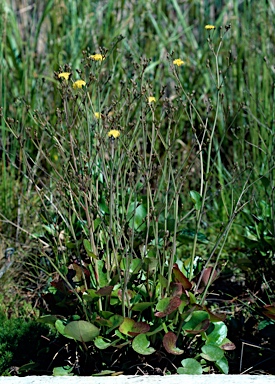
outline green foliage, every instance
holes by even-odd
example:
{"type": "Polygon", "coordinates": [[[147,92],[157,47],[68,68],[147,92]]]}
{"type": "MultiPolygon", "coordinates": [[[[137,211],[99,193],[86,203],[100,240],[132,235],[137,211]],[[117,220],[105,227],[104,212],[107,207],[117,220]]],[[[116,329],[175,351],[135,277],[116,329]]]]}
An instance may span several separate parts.
{"type": "MultiPolygon", "coordinates": [[[[27,320],[20,318],[15,318],[7,319],[3,313],[0,313],[0,321],[1,325],[0,338],[0,375],[8,375],[11,368],[13,366],[19,367],[36,360],[40,351],[44,347],[42,338],[41,340],[41,335],[49,336],[49,329],[47,326],[43,326],[35,321],[27,320]]],[[[33,364],[29,367],[25,367],[25,372],[34,367],[33,364]]]]}
{"type": "MultiPolygon", "coordinates": [[[[161,1],[148,3],[144,0],[134,3],[109,1],[81,2],[48,0],[28,13],[17,12],[6,0],[1,6],[3,42],[1,46],[1,161],[3,180],[0,189],[0,214],[4,231],[19,244],[32,245],[26,260],[31,282],[38,280],[46,315],[39,320],[53,325],[62,336],[76,341],[77,348],[87,355],[90,347],[94,351],[121,349],[149,356],[162,349],[176,356],[189,351],[177,373],[200,374],[211,366],[223,373],[229,373],[225,351],[235,348],[227,338],[225,318],[213,313],[206,304],[209,287],[215,279],[228,243],[242,238],[247,262],[253,261],[248,269],[258,279],[272,268],[274,256],[274,200],[274,189],[274,71],[270,62],[274,46],[273,12],[267,3],[234,2],[226,5],[161,1]],[[265,259],[265,269],[257,272],[254,261],[259,257],[265,259]],[[260,214],[251,203],[252,195],[260,198],[260,214]],[[203,27],[212,21],[216,28],[209,31],[203,27]],[[173,61],[179,57],[185,64],[179,67],[173,61]],[[102,60],[93,60],[93,53],[101,55],[102,60]],[[78,89],[76,81],[82,79],[84,85],[78,89]],[[16,230],[6,232],[11,223],[16,230]]],[[[70,366],[54,370],[54,375],[74,374],[70,366]]],[[[272,307],[266,307],[267,316],[273,316],[272,307]]],[[[246,268],[241,259],[238,268],[246,268]]],[[[12,359],[7,351],[6,360],[12,359]]]]}
{"type": "Polygon", "coordinates": [[[238,236],[243,247],[243,251],[238,258],[234,260],[235,264],[244,274],[249,288],[253,291],[261,288],[261,286],[265,286],[265,293],[263,300],[266,302],[272,303],[274,299],[274,278],[273,274],[275,245],[275,227],[274,202],[267,195],[265,195],[268,200],[261,200],[254,204],[254,208],[246,207],[242,214],[243,224],[244,229],[242,234],[238,236]]]}
{"type": "Polygon", "coordinates": [[[64,335],[67,336],[67,335],[75,340],[83,342],[87,342],[93,340],[99,333],[99,331],[97,327],[90,323],[82,320],[78,320],[80,321],[73,321],[66,325],[64,329],[64,335]]]}
{"type": "Polygon", "coordinates": [[[192,358],[189,358],[182,360],[181,365],[182,363],[182,367],[180,367],[177,369],[177,373],[180,374],[185,374],[198,375],[202,374],[203,370],[201,364],[194,359],[192,358]]]}

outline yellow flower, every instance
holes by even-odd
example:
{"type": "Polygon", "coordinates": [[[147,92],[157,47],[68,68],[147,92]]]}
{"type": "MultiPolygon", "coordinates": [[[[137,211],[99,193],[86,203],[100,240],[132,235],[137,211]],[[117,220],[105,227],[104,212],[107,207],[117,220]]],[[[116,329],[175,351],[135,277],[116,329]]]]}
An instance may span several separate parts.
{"type": "Polygon", "coordinates": [[[179,59],[175,59],[173,62],[174,65],[181,66],[185,64],[183,60],[179,59]]]}
{"type": "Polygon", "coordinates": [[[63,79],[68,80],[71,74],[70,72],[63,72],[59,74],[58,73],[58,78],[65,78],[63,79]]]}
{"type": "Polygon", "coordinates": [[[213,25],[206,25],[205,28],[207,30],[211,30],[217,28],[213,25]]]}
{"type": "Polygon", "coordinates": [[[84,86],[86,86],[86,82],[83,80],[78,80],[73,83],[73,88],[75,89],[79,88],[80,89],[84,86]]]}
{"type": "Polygon", "coordinates": [[[156,98],[152,96],[148,97],[148,102],[149,104],[155,102],[156,102],[156,98]]]}
{"type": "Polygon", "coordinates": [[[96,119],[100,119],[101,117],[101,116],[100,112],[96,112],[95,111],[94,116],[96,119]]]}
{"type": "Polygon", "coordinates": [[[101,61],[105,60],[105,58],[102,54],[96,53],[98,54],[90,55],[89,58],[95,61],[101,61]]]}
{"type": "Polygon", "coordinates": [[[116,139],[117,138],[120,136],[120,131],[116,130],[110,130],[108,133],[108,137],[116,139]]]}

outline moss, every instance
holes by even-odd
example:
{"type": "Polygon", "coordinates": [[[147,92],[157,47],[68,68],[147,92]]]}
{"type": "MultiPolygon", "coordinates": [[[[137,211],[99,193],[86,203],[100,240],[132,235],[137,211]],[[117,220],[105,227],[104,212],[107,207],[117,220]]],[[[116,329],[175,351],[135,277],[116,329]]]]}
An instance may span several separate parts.
{"type": "Polygon", "coordinates": [[[32,361],[36,361],[40,351],[46,346],[46,340],[40,336],[49,336],[49,328],[44,325],[31,320],[27,320],[23,318],[13,318],[9,319],[2,313],[0,313],[0,375],[7,374],[10,367],[19,367],[32,361]]]}

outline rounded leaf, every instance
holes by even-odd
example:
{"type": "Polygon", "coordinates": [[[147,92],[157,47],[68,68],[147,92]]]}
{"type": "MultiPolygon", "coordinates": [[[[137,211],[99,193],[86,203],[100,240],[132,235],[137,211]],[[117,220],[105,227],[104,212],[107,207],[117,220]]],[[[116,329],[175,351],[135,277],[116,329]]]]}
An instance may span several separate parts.
{"type": "Polygon", "coordinates": [[[229,372],[229,367],[228,362],[225,356],[223,356],[220,360],[216,361],[215,364],[223,374],[228,374],[229,372]]]}
{"type": "Polygon", "coordinates": [[[192,315],[191,319],[190,319],[186,322],[182,328],[184,330],[188,332],[194,331],[198,331],[201,332],[206,329],[207,329],[207,322],[209,319],[209,314],[205,311],[198,310],[193,312],[192,315]]]}
{"type": "Polygon", "coordinates": [[[184,351],[176,347],[177,336],[173,332],[170,332],[166,333],[163,339],[163,345],[167,352],[175,355],[179,355],[183,353],[184,351]]]}
{"type": "Polygon", "coordinates": [[[140,334],[135,337],[132,343],[132,348],[138,353],[144,355],[149,355],[155,352],[155,349],[151,347],[149,347],[150,343],[147,338],[145,334],[140,334]]]}
{"type": "Polygon", "coordinates": [[[223,358],[224,354],[224,352],[222,349],[215,345],[206,345],[202,347],[202,351],[201,356],[205,359],[209,361],[215,361],[215,362],[223,358]]]}
{"type": "Polygon", "coordinates": [[[97,348],[101,350],[102,350],[106,349],[112,345],[111,342],[108,341],[108,342],[104,340],[104,338],[100,336],[99,336],[95,338],[94,343],[97,348]]]}
{"type": "Polygon", "coordinates": [[[170,314],[174,311],[180,306],[181,302],[180,298],[178,297],[169,297],[160,300],[157,305],[156,308],[159,312],[157,312],[156,311],[155,316],[161,318],[166,316],[170,314]]]}
{"type": "Polygon", "coordinates": [[[132,319],[128,318],[124,318],[124,319],[122,323],[119,328],[119,331],[123,334],[132,336],[136,336],[136,335],[148,332],[150,329],[150,325],[144,322],[136,322],[132,319]]]}
{"type": "Polygon", "coordinates": [[[177,373],[180,374],[181,374],[200,375],[203,372],[201,364],[194,359],[192,358],[188,358],[181,361],[182,367],[180,367],[177,369],[177,373]]]}
{"type": "Polygon", "coordinates": [[[214,344],[218,346],[220,346],[223,342],[224,340],[227,336],[227,326],[222,322],[215,322],[217,323],[213,323],[214,327],[213,331],[208,335],[207,340],[207,344],[214,344]]]}
{"type": "Polygon", "coordinates": [[[78,320],[80,321],[73,321],[66,325],[64,329],[65,334],[71,337],[75,340],[82,342],[87,342],[92,340],[97,336],[99,335],[99,329],[95,326],[92,324],[88,322],[83,320],[78,320]]]}
{"type": "Polygon", "coordinates": [[[68,338],[72,339],[74,338],[66,334],[65,329],[65,324],[61,321],[63,320],[58,319],[55,323],[55,327],[60,334],[68,338]]]}

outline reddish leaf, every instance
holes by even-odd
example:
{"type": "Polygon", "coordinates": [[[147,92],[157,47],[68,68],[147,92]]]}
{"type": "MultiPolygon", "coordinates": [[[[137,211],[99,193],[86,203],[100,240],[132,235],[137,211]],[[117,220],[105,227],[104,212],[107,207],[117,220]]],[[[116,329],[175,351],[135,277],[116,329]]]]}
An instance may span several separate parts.
{"type": "Polygon", "coordinates": [[[54,287],[59,291],[65,294],[67,294],[71,292],[68,287],[67,284],[66,284],[61,280],[57,280],[59,281],[52,281],[50,284],[54,287]]]}
{"type": "Polygon", "coordinates": [[[96,290],[96,294],[100,295],[101,296],[109,296],[111,293],[113,289],[113,286],[106,286],[102,288],[100,288],[97,292],[96,290]]]}
{"type": "MultiPolygon", "coordinates": [[[[202,272],[202,280],[200,280],[204,283],[205,287],[207,285],[209,280],[212,273],[213,268],[211,267],[207,268],[202,272]]],[[[216,269],[213,274],[212,279],[210,284],[214,281],[217,275],[216,269]]]]}
{"type": "MultiPolygon", "coordinates": [[[[166,316],[170,314],[174,311],[180,306],[181,302],[180,298],[176,296],[177,297],[167,298],[162,300],[165,304],[165,307],[160,311],[155,313],[155,316],[161,318],[166,316]],[[166,301],[166,300],[167,300],[167,304],[166,301]]],[[[159,302],[158,304],[160,304],[159,302]]]]}
{"type": "Polygon", "coordinates": [[[270,305],[265,305],[264,308],[263,314],[272,319],[275,320],[275,305],[274,303],[270,305]]]}
{"type": "Polygon", "coordinates": [[[222,349],[227,351],[236,349],[236,347],[234,343],[230,342],[226,343],[222,345],[221,346],[222,349]]]}
{"type": "Polygon", "coordinates": [[[150,330],[150,326],[146,323],[142,322],[136,322],[132,319],[128,318],[124,318],[123,322],[122,323],[119,328],[119,331],[124,334],[132,336],[135,336],[139,334],[148,332],[150,330]]]}
{"type": "Polygon", "coordinates": [[[213,322],[217,322],[221,321],[223,322],[226,318],[226,314],[215,314],[208,309],[204,305],[203,309],[208,312],[208,313],[210,317],[210,321],[213,322]]]}
{"type": "Polygon", "coordinates": [[[128,332],[129,335],[134,336],[135,336],[139,334],[147,333],[150,329],[150,325],[144,322],[135,322],[133,326],[131,331],[128,332]]]}
{"type": "Polygon", "coordinates": [[[273,320],[275,320],[275,315],[271,314],[270,312],[264,311],[263,314],[273,320]]]}
{"type": "Polygon", "coordinates": [[[166,333],[163,339],[163,345],[167,352],[176,355],[181,355],[184,351],[176,347],[177,336],[172,332],[167,332],[169,333],[166,333]]]}
{"type": "Polygon", "coordinates": [[[266,310],[272,314],[274,314],[275,316],[275,304],[270,304],[272,305],[265,305],[264,308],[266,310]]]}
{"type": "MultiPolygon", "coordinates": [[[[213,268],[211,267],[204,269],[202,272],[201,278],[200,285],[198,289],[198,292],[202,293],[204,289],[207,285],[209,281],[213,268]]],[[[211,285],[217,277],[217,273],[215,270],[210,283],[211,285]]]]}
{"type": "Polygon", "coordinates": [[[192,288],[192,284],[187,278],[180,270],[177,264],[175,263],[173,267],[173,271],[175,278],[176,282],[177,282],[181,283],[184,288],[184,289],[188,290],[192,288]]]}
{"type": "Polygon", "coordinates": [[[183,287],[181,283],[173,283],[171,284],[172,292],[172,296],[176,296],[181,297],[181,296],[183,293],[183,287]]]}

